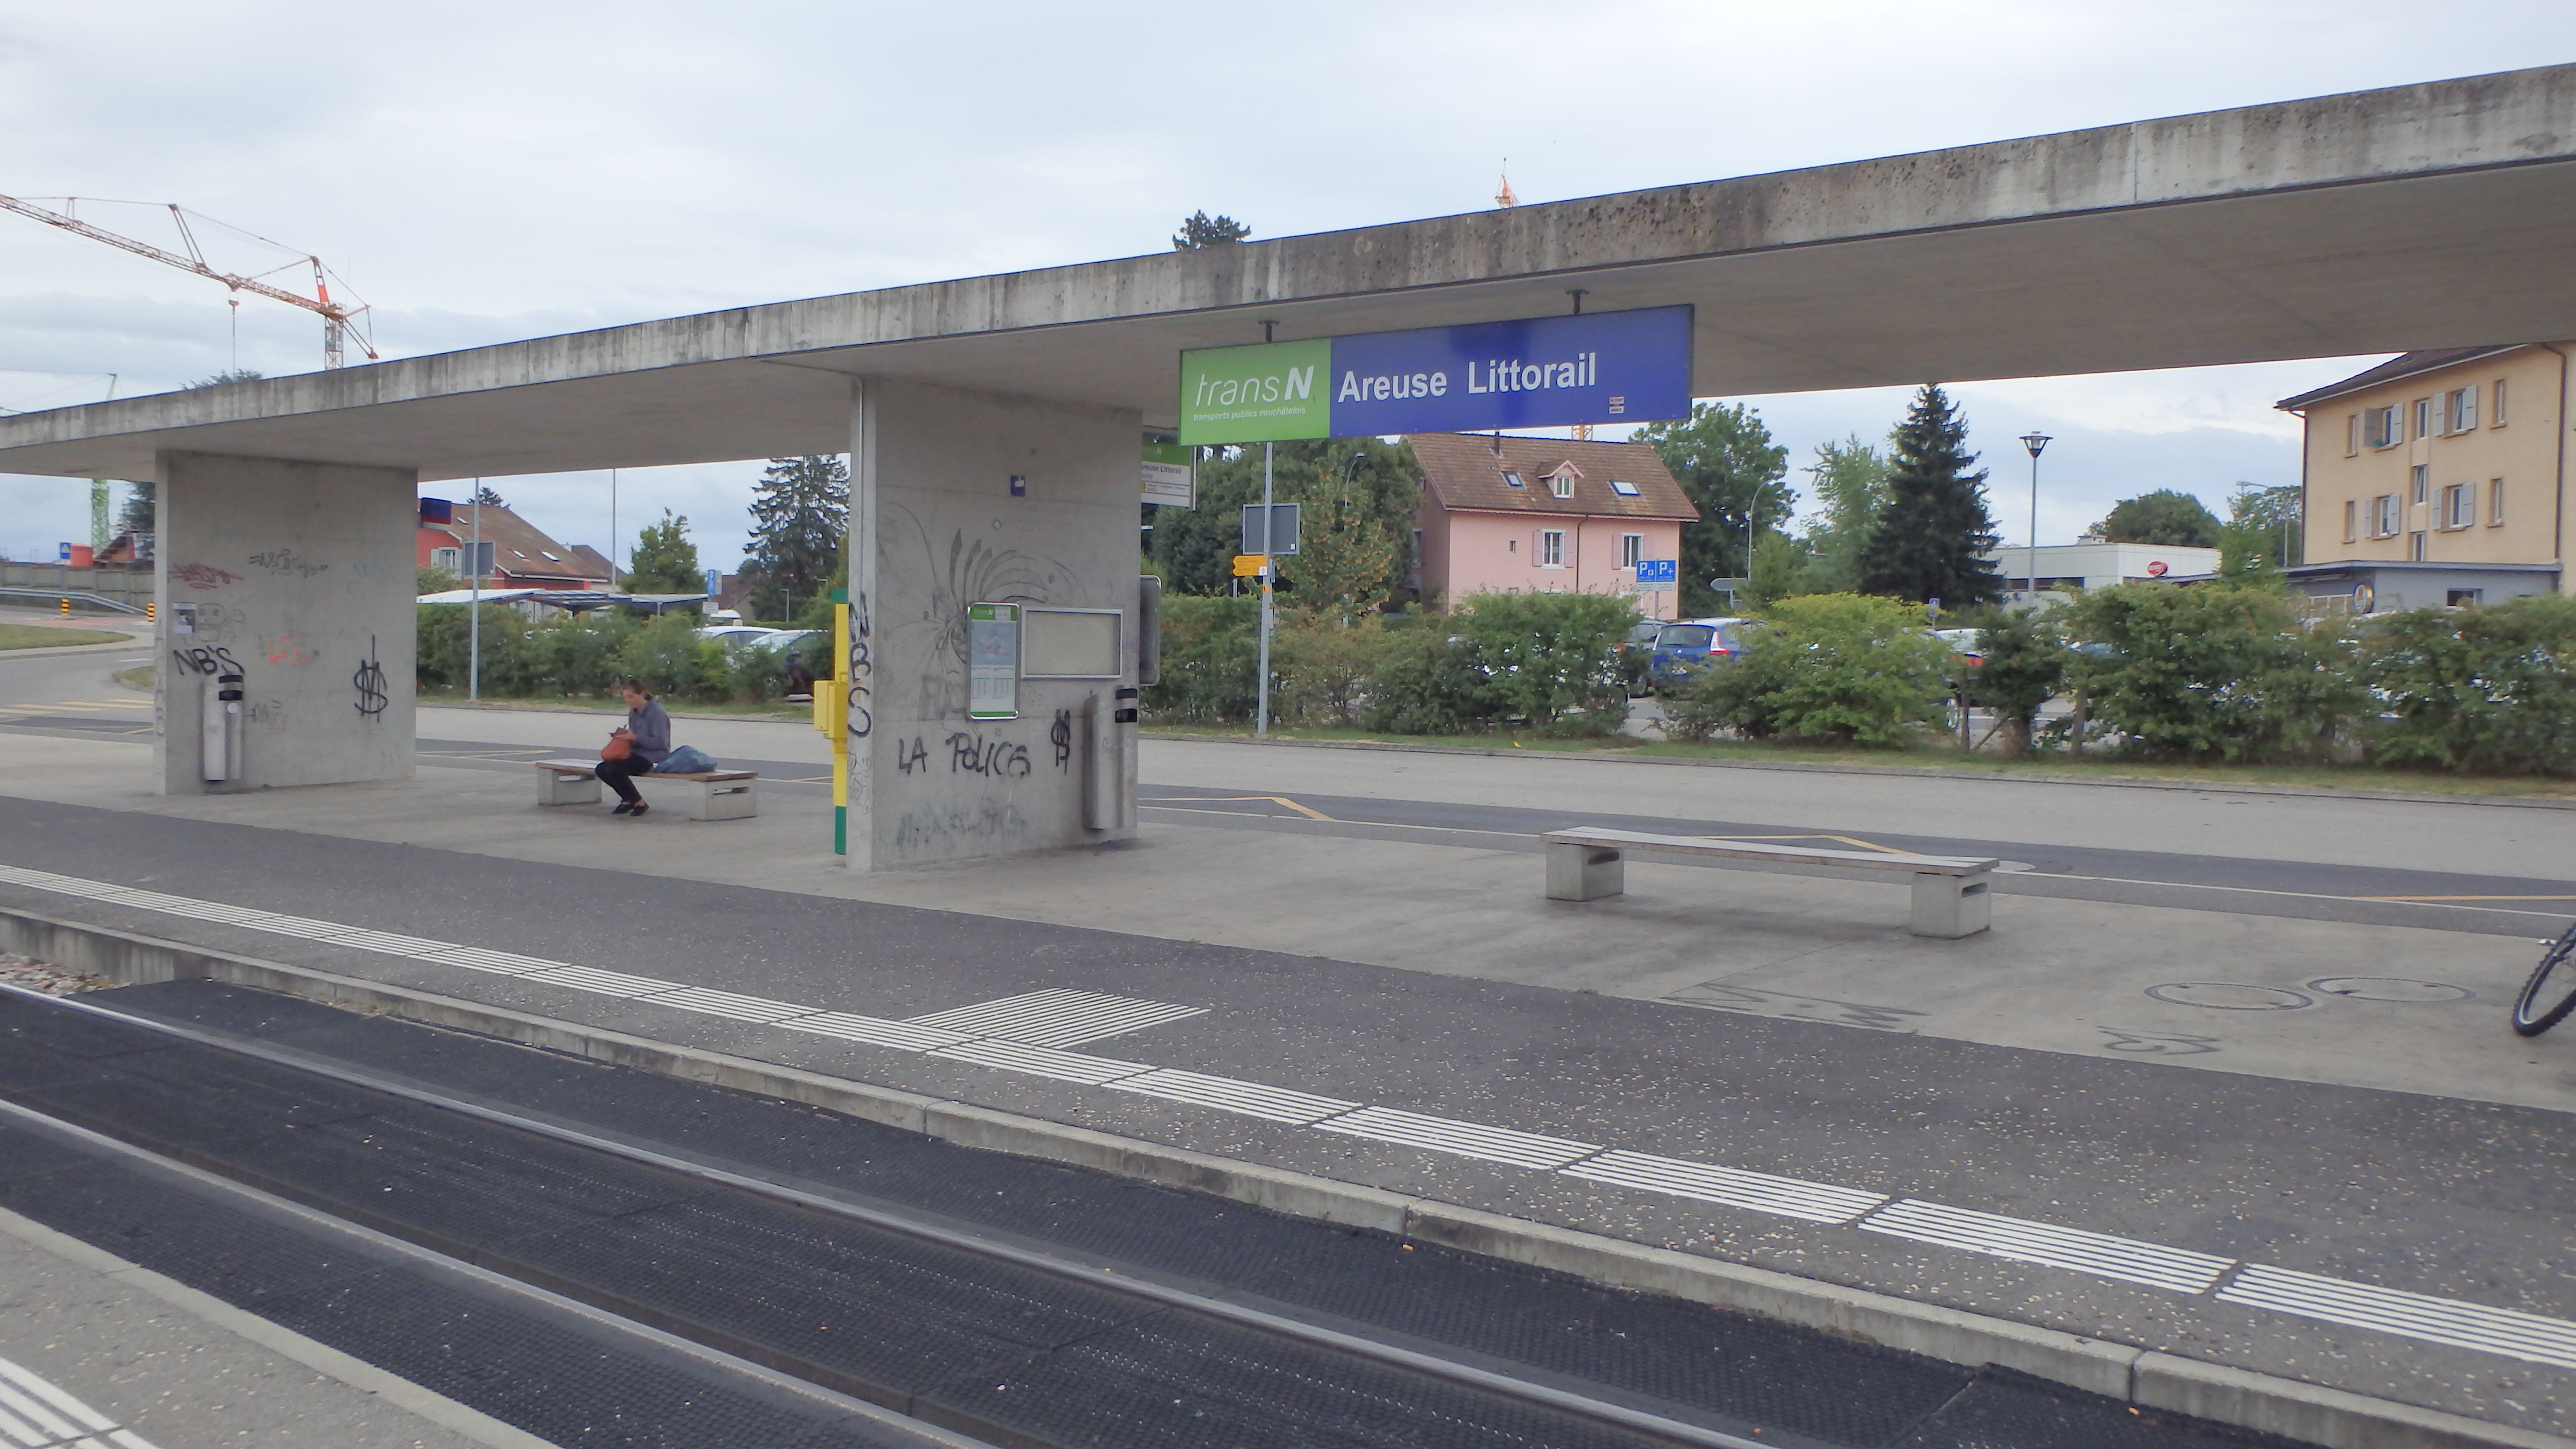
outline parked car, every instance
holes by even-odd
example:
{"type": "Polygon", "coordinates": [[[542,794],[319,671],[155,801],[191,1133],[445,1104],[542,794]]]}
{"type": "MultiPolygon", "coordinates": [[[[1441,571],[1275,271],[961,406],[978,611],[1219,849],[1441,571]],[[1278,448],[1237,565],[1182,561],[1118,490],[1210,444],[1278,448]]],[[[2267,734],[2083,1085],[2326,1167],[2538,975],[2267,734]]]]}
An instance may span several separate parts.
{"type": "Polygon", "coordinates": [[[1982,630],[1973,628],[1932,629],[1933,637],[1939,639],[1972,668],[1982,664],[1984,656],[1982,630]]]}
{"type": "Polygon", "coordinates": [[[1668,621],[1647,619],[1635,625],[1624,638],[1612,646],[1631,698],[1651,693],[1651,685],[1648,676],[1655,638],[1668,621]]]}
{"type": "Polygon", "coordinates": [[[1704,668],[1727,662],[1742,650],[1747,632],[1759,626],[1756,621],[1738,617],[1691,619],[1659,625],[1652,647],[1647,679],[1657,689],[1687,687],[1691,675],[1704,668]]]}
{"type": "Polygon", "coordinates": [[[699,628],[697,632],[700,638],[713,640],[725,645],[729,648],[764,640],[771,636],[784,632],[762,626],[735,624],[699,628]]]}

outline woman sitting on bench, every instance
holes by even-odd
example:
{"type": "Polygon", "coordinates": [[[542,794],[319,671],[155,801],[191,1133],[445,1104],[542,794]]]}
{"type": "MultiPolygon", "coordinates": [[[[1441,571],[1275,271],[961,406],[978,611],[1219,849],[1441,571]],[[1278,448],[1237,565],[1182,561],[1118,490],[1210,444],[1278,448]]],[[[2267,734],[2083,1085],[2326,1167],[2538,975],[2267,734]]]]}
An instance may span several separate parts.
{"type": "Polygon", "coordinates": [[[650,772],[670,754],[670,723],[666,711],[638,678],[624,680],[622,689],[629,711],[626,725],[612,733],[611,739],[627,742],[627,753],[621,758],[603,758],[595,769],[596,777],[621,798],[611,814],[642,817],[650,808],[632,783],[632,777],[650,772]]]}

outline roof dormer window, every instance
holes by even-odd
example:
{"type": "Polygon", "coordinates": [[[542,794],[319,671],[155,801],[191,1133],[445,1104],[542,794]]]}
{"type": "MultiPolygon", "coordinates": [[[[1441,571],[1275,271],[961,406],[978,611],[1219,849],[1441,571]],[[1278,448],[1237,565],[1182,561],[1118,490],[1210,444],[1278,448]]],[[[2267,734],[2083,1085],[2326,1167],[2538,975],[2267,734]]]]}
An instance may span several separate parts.
{"type": "Polygon", "coordinates": [[[1569,499],[1573,496],[1574,486],[1574,477],[1569,473],[1561,470],[1550,477],[1551,490],[1554,496],[1560,499],[1569,499]]]}

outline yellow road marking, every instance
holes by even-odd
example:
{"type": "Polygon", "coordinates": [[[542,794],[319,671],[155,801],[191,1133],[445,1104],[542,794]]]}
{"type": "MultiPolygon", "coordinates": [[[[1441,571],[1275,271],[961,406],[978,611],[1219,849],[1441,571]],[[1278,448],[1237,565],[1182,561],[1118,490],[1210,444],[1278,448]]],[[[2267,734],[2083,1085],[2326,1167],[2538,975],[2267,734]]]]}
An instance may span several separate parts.
{"type": "Polygon", "coordinates": [[[1235,797],[1153,797],[1149,800],[1140,799],[1140,803],[1209,802],[1241,802],[1264,801],[1278,804],[1315,821],[1334,821],[1331,817],[1286,797],[1278,796],[1255,795],[1235,797]]]}

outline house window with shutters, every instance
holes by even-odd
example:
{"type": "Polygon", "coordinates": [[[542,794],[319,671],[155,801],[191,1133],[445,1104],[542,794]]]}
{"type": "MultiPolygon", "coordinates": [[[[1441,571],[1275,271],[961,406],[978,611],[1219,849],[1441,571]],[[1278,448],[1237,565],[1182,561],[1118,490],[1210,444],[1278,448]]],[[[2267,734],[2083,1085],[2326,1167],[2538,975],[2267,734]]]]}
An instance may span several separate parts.
{"type": "Polygon", "coordinates": [[[441,547],[432,549],[430,554],[431,566],[452,573],[462,573],[462,549],[458,547],[441,547]]]}
{"type": "Polygon", "coordinates": [[[1641,534],[1630,533],[1621,535],[1621,568],[1633,571],[1641,561],[1643,538],[1641,534]]]}
{"type": "Polygon", "coordinates": [[[1544,567],[1563,567],[1564,532],[1546,529],[1539,534],[1539,566],[1544,567]]]}

